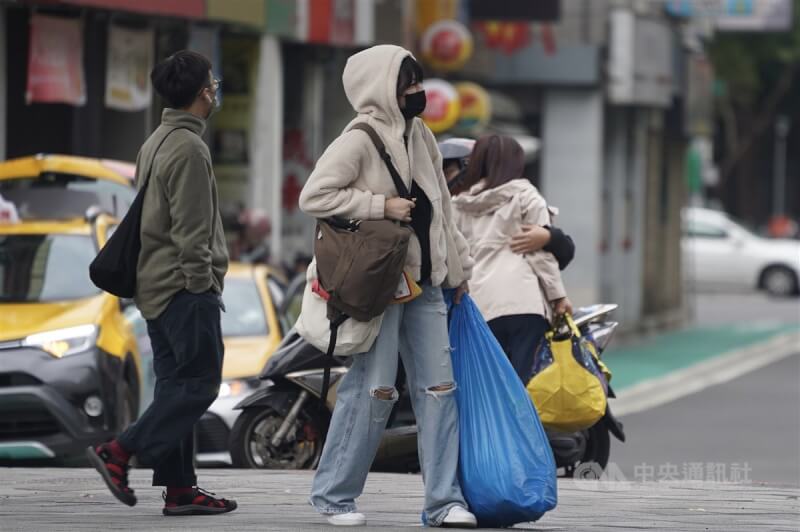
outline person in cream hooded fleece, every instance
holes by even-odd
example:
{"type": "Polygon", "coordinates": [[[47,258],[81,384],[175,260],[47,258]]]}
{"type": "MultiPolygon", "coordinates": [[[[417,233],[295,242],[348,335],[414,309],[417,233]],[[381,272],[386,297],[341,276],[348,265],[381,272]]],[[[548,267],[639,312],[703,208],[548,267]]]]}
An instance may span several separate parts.
{"type": "Polygon", "coordinates": [[[532,375],[535,354],[550,325],[553,314],[571,313],[571,305],[561,278],[558,261],[550,251],[541,250],[526,255],[515,253],[511,246],[512,238],[526,225],[548,226],[551,222],[551,213],[544,198],[532,183],[523,177],[524,155],[521,146],[510,136],[491,135],[478,139],[461,185],[465,190],[453,198],[455,220],[470,244],[475,261],[472,296],[523,383],[527,384],[532,375]]]}
{"type": "MultiPolygon", "coordinates": [[[[416,233],[409,243],[406,270],[422,287],[422,294],[410,302],[390,305],[382,316],[364,324],[348,319],[339,331],[345,343],[337,342],[337,354],[353,354],[353,364],[337,389],[337,401],[312,489],[310,503],[334,525],[365,525],[365,515],[356,512],[355,499],[360,495],[398,393],[395,387],[399,351],[408,377],[410,393],[417,419],[420,463],[425,484],[424,521],[430,526],[476,527],[475,517],[467,511],[457,476],[459,431],[445,307],[441,286],[458,287],[463,294],[473,264],[466,241],[455,226],[436,138],[418,117],[425,106],[421,69],[409,51],[397,46],[379,45],[350,56],[343,74],[344,92],[358,115],[322,155],[300,195],[300,208],[317,219],[333,216],[356,219],[392,219],[409,222],[416,233]],[[384,162],[365,131],[349,129],[357,122],[365,122],[376,130],[415,201],[400,199],[384,162]]],[[[313,344],[324,349],[329,333],[324,301],[307,288],[297,331],[313,344]]],[[[316,275],[313,261],[306,277],[311,282],[316,275]]]]}

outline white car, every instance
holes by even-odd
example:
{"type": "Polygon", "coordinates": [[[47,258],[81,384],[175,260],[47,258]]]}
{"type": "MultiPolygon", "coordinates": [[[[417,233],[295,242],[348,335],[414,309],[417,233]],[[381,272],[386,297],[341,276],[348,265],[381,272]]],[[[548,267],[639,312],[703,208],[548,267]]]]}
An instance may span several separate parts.
{"type": "Polygon", "coordinates": [[[783,296],[797,294],[800,287],[800,241],[785,239],[768,239],[756,235],[735,222],[726,213],[702,208],[690,207],[683,210],[683,230],[682,247],[684,279],[690,286],[700,288],[734,290],[764,290],[772,295],[783,296]]]}

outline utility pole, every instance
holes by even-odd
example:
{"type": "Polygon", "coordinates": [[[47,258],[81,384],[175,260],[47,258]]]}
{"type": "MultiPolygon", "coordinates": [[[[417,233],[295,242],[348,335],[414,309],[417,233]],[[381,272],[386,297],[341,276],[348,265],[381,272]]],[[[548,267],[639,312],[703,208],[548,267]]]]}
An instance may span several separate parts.
{"type": "Polygon", "coordinates": [[[786,169],[786,154],[787,138],[790,126],[790,122],[788,117],[784,115],[777,116],[775,124],[775,136],[773,178],[773,216],[783,215],[785,211],[786,169]]]}

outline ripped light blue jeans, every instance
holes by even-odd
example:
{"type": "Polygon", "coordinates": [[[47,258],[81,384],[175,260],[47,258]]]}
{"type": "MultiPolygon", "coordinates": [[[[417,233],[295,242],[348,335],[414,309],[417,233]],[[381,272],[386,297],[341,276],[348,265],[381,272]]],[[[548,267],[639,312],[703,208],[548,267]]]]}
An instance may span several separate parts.
{"type": "Polygon", "coordinates": [[[418,428],[418,449],[425,488],[425,514],[428,525],[438,526],[454,505],[466,507],[457,476],[459,445],[458,416],[447,326],[447,312],[441,288],[425,285],[419,297],[405,304],[390,305],[386,311],[378,337],[368,353],[353,355],[353,364],[338,388],[337,400],[325,445],[313,483],[310,503],[321,513],[332,514],[356,511],[355,499],[362,493],[368,472],[375,456],[391,410],[398,397],[395,386],[399,352],[407,374],[409,390],[418,428]]]}

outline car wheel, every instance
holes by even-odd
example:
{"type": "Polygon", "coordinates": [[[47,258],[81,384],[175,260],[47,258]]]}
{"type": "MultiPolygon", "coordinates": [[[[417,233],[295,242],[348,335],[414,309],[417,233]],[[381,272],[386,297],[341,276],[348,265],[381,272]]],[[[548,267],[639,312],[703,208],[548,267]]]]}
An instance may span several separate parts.
{"type": "Polygon", "coordinates": [[[771,266],[764,271],[761,280],[761,285],[770,295],[784,297],[796,294],[798,290],[798,280],[796,275],[790,268],[783,266],[771,266]]]}
{"type": "Polygon", "coordinates": [[[234,467],[265,469],[286,469],[290,470],[309,469],[317,465],[323,448],[325,428],[319,417],[305,409],[299,414],[295,425],[289,432],[283,444],[274,448],[269,440],[283,423],[284,417],[270,407],[260,407],[246,410],[238,417],[231,432],[230,443],[230,452],[234,467]]]}

